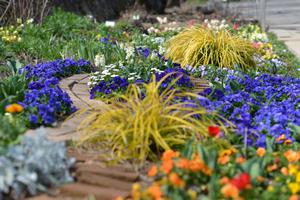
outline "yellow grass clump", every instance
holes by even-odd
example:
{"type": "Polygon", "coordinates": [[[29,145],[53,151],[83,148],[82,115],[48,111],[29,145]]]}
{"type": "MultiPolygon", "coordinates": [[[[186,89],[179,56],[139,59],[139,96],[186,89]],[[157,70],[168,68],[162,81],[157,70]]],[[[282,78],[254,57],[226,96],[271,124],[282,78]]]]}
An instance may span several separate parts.
{"type": "Polygon", "coordinates": [[[114,102],[103,109],[93,111],[89,117],[85,119],[81,126],[83,133],[79,144],[84,146],[93,148],[97,147],[111,150],[113,156],[113,160],[131,160],[135,162],[141,163],[147,159],[156,159],[159,152],[181,146],[189,139],[194,136],[198,138],[208,137],[208,126],[214,125],[218,124],[225,133],[226,131],[219,117],[213,113],[209,113],[202,107],[193,108],[185,103],[179,103],[175,101],[175,96],[195,96],[195,94],[181,93],[174,89],[170,89],[176,80],[164,91],[160,91],[160,85],[166,78],[165,76],[161,81],[157,82],[154,77],[151,82],[142,86],[131,85],[125,95],[121,96],[122,102],[114,102]],[[196,119],[193,115],[201,115],[201,119],[196,119]],[[142,91],[145,95],[142,99],[142,91]]]}
{"type": "Polygon", "coordinates": [[[234,68],[238,66],[244,70],[255,67],[255,63],[253,59],[253,56],[256,50],[252,45],[251,42],[240,37],[231,35],[227,30],[221,30],[217,32],[212,30],[201,27],[195,27],[193,28],[187,29],[170,39],[168,43],[166,57],[174,61],[179,63],[183,66],[190,65],[194,67],[197,67],[201,65],[212,65],[224,68],[234,68]]]}

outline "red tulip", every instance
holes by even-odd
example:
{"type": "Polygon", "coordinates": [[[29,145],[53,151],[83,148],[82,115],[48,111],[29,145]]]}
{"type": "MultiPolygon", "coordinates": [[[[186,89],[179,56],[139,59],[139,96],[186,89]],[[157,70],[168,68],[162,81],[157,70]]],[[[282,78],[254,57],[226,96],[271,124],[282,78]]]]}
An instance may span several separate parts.
{"type": "Polygon", "coordinates": [[[251,178],[249,174],[247,173],[243,173],[241,174],[237,177],[234,178],[230,180],[230,183],[235,186],[240,190],[242,190],[246,188],[250,185],[251,181],[251,178]]]}
{"type": "Polygon", "coordinates": [[[219,135],[220,133],[220,127],[216,126],[209,126],[208,128],[208,132],[210,136],[215,137],[219,135]]]}

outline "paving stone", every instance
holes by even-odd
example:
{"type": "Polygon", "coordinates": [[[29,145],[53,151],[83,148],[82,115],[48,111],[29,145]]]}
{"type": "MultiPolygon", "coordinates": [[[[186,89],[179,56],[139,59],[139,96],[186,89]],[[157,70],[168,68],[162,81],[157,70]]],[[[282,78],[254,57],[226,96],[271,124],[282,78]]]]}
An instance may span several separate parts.
{"type": "Polygon", "coordinates": [[[104,168],[97,164],[79,164],[78,163],[76,172],[79,174],[86,173],[91,173],[93,174],[105,176],[119,179],[131,182],[137,181],[139,177],[140,176],[136,173],[131,172],[127,172],[124,170],[122,170],[115,168],[108,167],[104,168]]]}
{"type": "Polygon", "coordinates": [[[78,175],[77,176],[77,181],[82,182],[80,183],[85,183],[93,185],[102,186],[108,188],[113,188],[122,190],[130,192],[132,184],[132,182],[128,182],[124,181],[121,179],[116,179],[109,177],[87,172],[82,172],[78,175]]]}
{"type": "Polygon", "coordinates": [[[79,81],[89,76],[88,74],[76,74],[72,76],[67,78],[68,80],[72,80],[79,81]]]}
{"type": "Polygon", "coordinates": [[[111,200],[119,196],[127,197],[130,193],[126,191],[103,187],[88,185],[90,184],[75,183],[73,184],[68,184],[61,187],[61,193],[69,196],[80,197],[86,197],[92,195],[98,200],[111,200]]]}

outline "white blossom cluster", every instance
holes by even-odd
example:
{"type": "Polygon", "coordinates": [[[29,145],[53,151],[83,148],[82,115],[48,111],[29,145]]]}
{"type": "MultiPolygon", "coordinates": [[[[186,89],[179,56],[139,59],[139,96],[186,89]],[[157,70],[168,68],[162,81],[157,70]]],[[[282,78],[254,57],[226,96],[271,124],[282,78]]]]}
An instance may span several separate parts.
{"type": "Polygon", "coordinates": [[[229,26],[226,22],[226,20],[221,20],[221,21],[217,19],[214,19],[210,20],[206,19],[205,18],[204,23],[206,26],[208,28],[217,32],[224,29],[228,28],[229,26]]]}

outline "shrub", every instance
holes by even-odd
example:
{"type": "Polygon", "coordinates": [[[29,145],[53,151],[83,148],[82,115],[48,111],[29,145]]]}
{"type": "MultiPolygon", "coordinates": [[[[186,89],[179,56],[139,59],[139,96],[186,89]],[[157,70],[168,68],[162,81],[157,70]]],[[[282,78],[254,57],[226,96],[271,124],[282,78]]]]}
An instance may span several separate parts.
{"type": "Polygon", "coordinates": [[[197,67],[201,65],[215,65],[220,67],[233,68],[239,66],[244,69],[253,68],[255,65],[253,58],[255,51],[250,42],[237,36],[233,36],[225,30],[221,30],[218,32],[208,29],[196,27],[198,28],[194,28],[188,29],[180,33],[169,41],[167,50],[166,57],[171,59],[175,62],[181,63],[182,66],[188,65],[192,65],[193,67],[197,67]]]}
{"type": "Polygon", "coordinates": [[[186,94],[178,91],[174,86],[178,78],[174,80],[171,84],[161,92],[160,87],[163,81],[169,77],[167,75],[157,83],[155,79],[148,84],[143,84],[143,88],[136,85],[131,85],[125,95],[121,96],[121,102],[115,102],[111,105],[100,110],[96,110],[82,123],[83,133],[80,144],[84,146],[102,143],[107,147],[112,150],[114,156],[114,160],[127,159],[133,159],[133,161],[143,162],[146,158],[155,159],[157,154],[162,150],[181,146],[189,138],[195,135],[202,137],[208,136],[207,130],[209,125],[218,124],[225,130],[221,122],[214,113],[208,113],[202,107],[198,107],[194,104],[186,103],[180,103],[176,102],[179,96],[185,95],[190,96],[194,94],[186,94]]]}
{"type": "Polygon", "coordinates": [[[74,159],[67,158],[67,153],[64,144],[60,142],[53,142],[48,140],[43,132],[40,131],[32,136],[25,136],[19,145],[13,146],[8,149],[6,153],[0,156],[0,199],[21,199],[21,195],[27,194],[34,195],[40,192],[46,192],[48,188],[58,186],[64,183],[74,181],[70,174],[69,169],[74,165],[74,159]]]}

